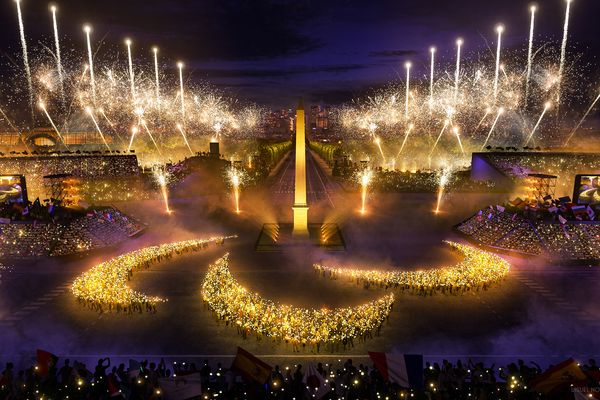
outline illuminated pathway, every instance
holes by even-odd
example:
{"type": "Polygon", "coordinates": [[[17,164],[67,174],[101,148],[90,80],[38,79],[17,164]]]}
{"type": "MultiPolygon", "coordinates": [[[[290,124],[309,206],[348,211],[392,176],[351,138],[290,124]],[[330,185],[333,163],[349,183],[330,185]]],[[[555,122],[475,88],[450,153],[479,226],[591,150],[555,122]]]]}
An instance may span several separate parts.
{"type": "MultiPolygon", "coordinates": [[[[314,158],[311,152],[307,150],[307,194],[309,207],[313,207],[317,203],[324,201],[327,207],[335,208],[334,199],[335,182],[333,183],[314,158]]],[[[294,153],[292,152],[284,162],[280,172],[276,177],[273,185],[271,189],[277,200],[285,201],[285,199],[292,199],[294,192],[294,153]]]]}

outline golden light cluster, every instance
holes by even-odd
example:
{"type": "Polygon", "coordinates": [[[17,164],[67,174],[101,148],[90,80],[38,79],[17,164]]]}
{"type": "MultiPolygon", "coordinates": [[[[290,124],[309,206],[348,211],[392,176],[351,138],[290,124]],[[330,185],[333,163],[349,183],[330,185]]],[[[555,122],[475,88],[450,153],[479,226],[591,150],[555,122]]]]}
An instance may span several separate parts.
{"type": "Polygon", "coordinates": [[[202,298],[219,318],[236,325],[242,333],[251,332],[278,340],[286,341],[295,345],[316,345],[330,343],[343,343],[356,337],[367,335],[381,327],[392,309],[395,295],[389,294],[378,299],[355,307],[328,309],[306,309],[281,304],[262,298],[259,294],[250,292],[239,284],[230,272],[228,266],[229,259],[227,254],[209,267],[202,289],[202,298]]]}
{"type": "Polygon", "coordinates": [[[357,269],[330,267],[317,264],[313,265],[316,271],[334,278],[339,276],[350,278],[358,282],[381,286],[435,292],[446,292],[454,290],[466,291],[486,288],[491,284],[498,282],[506,276],[510,269],[510,265],[507,261],[492,253],[471,246],[449,241],[445,242],[463,255],[464,259],[454,266],[427,269],[415,271],[387,271],[371,269],[357,269]]]}
{"type": "Polygon", "coordinates": [[[154,307],[157,303],[167,301],[159,296],[150,296],[132,289],[127,285],[134,271],[149,268],[152,264],[157,263],[183,253],[199,251],[208,247],[210,242],[221,243],[230,237],[213,237],[208,239],[188,240],[148,247],[133,251],[116,257],[97,265],[77,278],[74,282],[71,289],[73,294],[80,300],[92,307],[101,309],[104,305],[118,310],[132,307],[141,309],[142,306],[154,307]]]}

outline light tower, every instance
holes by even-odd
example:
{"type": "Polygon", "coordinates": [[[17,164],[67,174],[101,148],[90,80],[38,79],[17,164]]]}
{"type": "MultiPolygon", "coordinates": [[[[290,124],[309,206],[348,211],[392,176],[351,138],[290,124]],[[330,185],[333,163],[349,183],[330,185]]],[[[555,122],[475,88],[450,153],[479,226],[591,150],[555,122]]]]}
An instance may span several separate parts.
{"type": "Polygon", "coordinates": [[[306,191],[306,153],[305,144],[306,140],[305,127],[305,113],[302,99],[300,101],[296,113],[296,127],[295,150],[295,184],[293,212],[293,228],[292,235],[298,237],[308,237],[308,209],[306,191]]]}

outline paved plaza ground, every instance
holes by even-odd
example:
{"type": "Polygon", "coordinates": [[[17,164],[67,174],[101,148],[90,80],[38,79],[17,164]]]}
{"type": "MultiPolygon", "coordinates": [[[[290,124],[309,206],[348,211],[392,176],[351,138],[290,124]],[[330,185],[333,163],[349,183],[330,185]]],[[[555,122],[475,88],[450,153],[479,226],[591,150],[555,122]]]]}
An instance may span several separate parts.
{"type": "MultiPolygon", "coordinates": [[[[330,264],[412,268],[453,264],[458,258],[441,241],[445,239],[462,240],[452,232],[452,227],[479,208],[505,199],[503,195],[454,193],[446,197],[440,215],[433,214],[435,195],[430,193],[377,194],[370,196],[366,215],[359,214],[359,194],[344,191],[311,156],[308,163],[309,216],[313,222],[335,222],[340,225],[348,246],[347,252],[329,253],[316,249],[299,249],[276,253],[256,253],[254,246],[263,222],[290,222],[293,193],[293,160],[290,155],[266,187],[242,192],[240,215],[233,214],[230,196],[204,191],[205,182],[197,176],[190,176],[172,196],[173,215],[165,215],[159,200],[115,204],[121,209],[149,224],[145,234],[118,247],[70,260],[60,259],[7,263],[0,282],[0,359],[29,359],[36,348],[43,348],[59,355],[79,358],[109,355],[117,357],[231,357],[239,346],[268,359],[314,355],[307,349],[294,354],[291,347],[252,337],[244,340],[233,327],[218,323],[200,299],[200,287],[208,264],[230,251],[232,274],[247,288],[279,302],[309,307],[356,305],[381,296],[384,290],[367,289],[344,280],[332,281],[315,276],[312,262],[323,261],[330,264]],[[202,238],[221,233],[240,235],[221,247],[212,246],[208,251],[182,256],[135,274],[131,285],[148,293],[166,297],[170,301],[159,305],[156,314],[99,314],[80,305],[70,293],[69,287],[75,277],[97,263],[119,254],[149,245],[191,238],[202,238]]],[[[587,357],[600,355],[600,311],[596,305],[599,298],[600,272],[596,267],[564,267],[539,260],[510,258],[514,268],[506,280],[486,291],[455,296],[440,295],[425,297],[399,293],[388,323],[377,337],[353,346],[322,349],[318,357],[364,356],[368,350],[424,354],[429,358],[484,358],[498,360],[520,358],[553,361],[569,356],[587,357]]]]}

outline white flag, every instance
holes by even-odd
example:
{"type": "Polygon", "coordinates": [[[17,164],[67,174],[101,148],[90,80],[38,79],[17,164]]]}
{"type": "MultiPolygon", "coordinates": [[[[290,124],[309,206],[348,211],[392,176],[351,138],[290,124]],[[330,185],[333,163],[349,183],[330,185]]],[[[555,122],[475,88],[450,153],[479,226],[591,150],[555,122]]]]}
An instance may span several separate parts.
{"type": "Polygon", "coordinates": [[[159,385],[165,400],[183,400],[199,396],[202,394],[200,373],[192,373],[194,374],[180,375],[174,377],[159,379],[159,385]]]}
{"type": "Polygon", "coordinates": [[[330,391],[330,386],[326,381],[325,383],[325,378],[321,375],[312,363],[310,363],[306,372],[303,378],[303,383],[305,383],[311,395],[318,399],[322,397],[330,391]]]}

